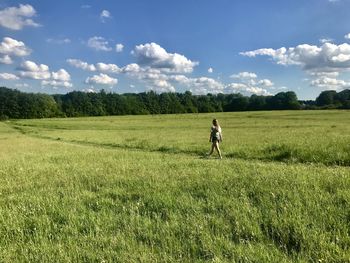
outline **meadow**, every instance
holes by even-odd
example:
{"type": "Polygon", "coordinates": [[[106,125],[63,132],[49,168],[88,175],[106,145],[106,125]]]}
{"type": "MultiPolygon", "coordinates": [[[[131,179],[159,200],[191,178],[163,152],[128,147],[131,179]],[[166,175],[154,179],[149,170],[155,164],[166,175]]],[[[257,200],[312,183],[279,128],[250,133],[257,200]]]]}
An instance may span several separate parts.
{"type": "Polygon", "coordinates": [[[350,111],[291,111],[129,116],[20,120],[0,121],[0,262],[350,262],[350,111]],[[213,117],[218,118],[223,129],[223,160],[205,157],[210,148],[209,137],[210,125],[213,117]]]}

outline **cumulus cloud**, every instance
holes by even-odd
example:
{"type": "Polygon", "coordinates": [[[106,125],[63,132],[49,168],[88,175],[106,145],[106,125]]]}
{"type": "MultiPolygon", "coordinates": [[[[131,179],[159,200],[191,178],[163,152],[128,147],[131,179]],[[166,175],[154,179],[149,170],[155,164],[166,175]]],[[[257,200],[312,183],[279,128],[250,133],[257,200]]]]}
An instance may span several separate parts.
{"type": "Polygon", "coordinates": [[[16,82],[15,87],[22,88],[26,88],[30,87],[29,84],[25,83],[17,83],[16,82]]]}
{"type": "Polygon", "coordinates": [[[257,95],[271,95],[271,93],[266,89],[274,89],[274,84],[271,80],[267,79],[260,79],[259,81],[257,74],[256,74],[252,72],[239,72],[241,73],[231,75],[231,78],[235,79],[238,82],[234,82],[229,84],[225,86],[225,92],[227,93],[238,92],[242,93],[246,95],[256,94],[257,95]]]}
{"type": "Polygon", "coordinates": [[[340,90],[350,87],[350,83],[346,81],[337,78],[341,73],[350,71],[350,45],[346,43],[337,45],[332,43],[327,42],[320,46],[304,44],[295,47],[274,49],[268,48],[244,52],[239,53],[243,56],[253,57],[261,55],[270,57],[278,64],[287,66],[290,65],[297,65],[314,79],[310,80],[310,86],[326,89],[331,89],[340,90]]]}
{"type": "Polygon", "coordinates": [[[208,68],[208,73],[213,73],[213,68],[209,67],[211,68],[208,68]]]}
{"type": "Polygon", "coordinates": [[[345,35],[344,38],[346,39],[350,39],[350,33],[349,33],[345,35]]]}
{"type": "Polygon", "coordinates": [[[182,55],[175,53],[169,53],[163,48],[159,45],[155,43],[148,43],[143,45],[137,45],[131,53],[137,58],[137,63],[143,66],[147,66],[161,69],[164,71],[176,73],[191,73],[196,65],[198,65],[198,62],[193,62],[182,55]]]}
{"type": "Polygon", "coordinates": [[[92,86],[91,88],[87,88],[80,91],[82,91],[86,93],[97,93],[97,92],[92,86]]]}
{"type": "Polygon", "coordinates": [[[271,93],[265,89],[257,86],[251,86],[247,84],[243,83],[229,83],[225,88],[226,92],[229,93],[242,93],[246,95],[254,94],[259,95],[271,95],[271,93]]]}
{"type": "Polygon", "coordinates": [[[97,71],[103,73],[112,73],[117,74],[123,72],[123,69],[118,67],[116,64],[108,64],[100,62],[100,63],[93,64],[89,64],[86,62],[82,61],[78,59],[67,59],[67,63],[74,67],[82,69],[86,71],[94,72],[97,71]]]}
{"type": "Polygon", "coordinates": [[[189,83],[187,84],[190,88],[191,86],[191,91],[195,94],[206,94],[210,93],[214,94],[223,93],[224,91],[224,85],[216,80],[212,78],[202,77],[198,77],[200,78],[189,78],[189,83]]]}
{"type": "Polygon", "coordinates": [[[262,86],[265,87],[270,87],[274,86],[274,84],[271,80],[267,79],[262,79],[263,80],[259,80],[257,83],[257,84],[262,86]]]}
{"type": "Polygon", "coordinates": [[[110,73],[119,73],[123,70],[121,69],[115,64],[109,64],[101,63],[97,63],[95,67],[97,71],[101,72],[110,73]]]}
{"type": "Polygon", "coordinates": [[[312,86],[324,89],[335,90],[339,90],[343,89],[348,88],[350,87],[350,82],[347,82],[343,80],[327,77],[322,77],[311,81],[311,86],[312,86]]]}
{"type": "Polygon", "coordinates": [[[116,45],[115,49],[117,53],[122,52],[124,47],[124,45],[120,43],[116,44],[116,45]]]}
{"type": "Polygon", "coordinates": [[[67,63],[74,67],[82,69],[88,71],[92,71],[92,72],[96,71],[96,67],[92,64],[88,64],[87,62],[82,61],[78,59],[66,59],[67,63]]]}
{"type": "Polygon", "coordinates": [[[133,74],[138,73],[142,71],[142,69],[139,65],[135,63],[130,63],[132,64],[129,64],[124,67],[123,66],[123,71],[124,73],[133,74]]]}
{"type": "Polygon", "coordinates": [[[36,15],[36,11],[35,10],[32,6],[28,4],[24,5],[20,4],[19,7],[9,7],[2,10],[0,10],[0,26],[13,30],[20,30],[24,27],[26,26],[37,27],[41,25],[39,24],[30,19],[36,15]]]}
{"type": "Polygon", "coordinates": [[[171,82],[179,84],[184,86],[191,90],[194,94],[206,94],[210,93],[214,94],[223,93],[224,91],[224,84],[212,78],[205,77],[191,78],[184,75],[169,75],[171,76],[166,76],[167,80],[171,82]]]}
{"type": "Polygon", "coordinates": [[[17,80],[19,79],[16,75],[9,73],[0,73],[0,79],[5,80],[17,80]]]}
{"type": "Polygon", "coordinates": [[[85,83],[90,84],[94,84],[109,85],[113,86],[117,84],[118,82],[118,80],[109,76],[106,74],[100,73],[99,75],[95,75],[86,79],[85,83]]]}
{"type": "Polygon", "coordinates": [[[339,72],[324,72],[320,71],[322,72],[310,72],[309,74],[314,77],[329,77],[334,78],[339,76],[339,72]]]}
{"type": "Polygon", "coordinates": [[[51,78],[51,74],[47,65],[43,64],[37,64],[34,62],[30,61],[26,61],[22,63],[19,69],[21,70],[20,72],[20,76],[23,77],[33,79],[42,80],[49,79],[51,78]]]}
{"type": "Polygon", "coordinates": [[[50,38],[46,39],[47,44],[48,43],[57,44],[61,45],[59,44],[67,44],[71,43],[71,40],[69,38],[57,39],[50,38]]]}
{"type": "Polygon", "coordinates": [[[103,10],[100,15],[100,18],[103,23],[105,23],[107,19],[111,18],[111,15],[109,11],[107,10],[103,10]]]}
{"type": "Polygon", "coordinates": [[[319,40],[321,44],[333,42],[334,40],[330,38],[323,38],[319,39],[319,40]]]}
{"type": "Polygon", "coordinates": [[[255,73],[249,72],[239,72],[241,73],[231,75],[230,77],[232,78],[239,79],[253,79],[257,78],[257,75],[255,73]]]}
{"type": "Polygon", "coordinates": [[[63,69],[61,69],[56,72],[52,72],[52,78],[53,80],[62,81],[66,81],[66,82],[71,80],[70,74],[65,70],[63,69]]]}
{"type": "Polygon", "coordinates": [[[63,87],[70,88],[74,86],[70,82],[71,78],[69,73],[65,69],[61,69],[56,72],[51,72],[48,66],[44,64],[37,64],[31,61],[25,61],[20,65],[19,70],[20,70],[19,74],[21,77],[38,80],[42,80],[41,84],[42,86],[63,87]]]}
{"type": "Polygon", "coordinates": [[[94,36],[89,39],[87,43],[88,47],[92,48],[98,51],[111,51],[112,49],[113,48],[109,47],[109,42],[102,37],[94,36]]]}
{"type": "Polygon", "coordinates": [[[152,81],[148,87],[149,90],[152,90],[159,93],[168,92],[175,92],[175,87],[166,80],[160,79],[156,79],[152,81]]]}
{"type": "Polygon", "coordinates": [[[41,83],[42,87],[43,86],[60,87],[69,88],[73,87],[73,84],[68,81],[64,81],[50,80],[43,80],[41,83]]]}
{"type": "Polygon", "coordinates": [[[346,43],[338,45],[330,43],[326,43],[321,46],[318,46],[305,44],[294,47],[287,48],[283,47],[278,49],[265,48],[252,51],[243,52],[239,53],[244,56],[253,57],[259,56],[259,55],[271,57],[277,64],[286,65],[297,65],[309,73],[312,72],[337,72],[346,70],[350,70],[350,45],[346,43]]]}
{"type": "Polygon", "coordinates": [[[31,52],[31,51],[23,42],[19,41],[16,40],[9,37],[4,37],[2,42],[0,44],[0,54],[2,54],[10,56],[17,56],[21,57],[24,56],[28,56],[31,52]]]}
{"type": "Polygon", "coordinates": [[[0,64],[12,64],[13,62],[10,56],[9,55],[5,55],[2,57],[0,57],[0,64]]]}

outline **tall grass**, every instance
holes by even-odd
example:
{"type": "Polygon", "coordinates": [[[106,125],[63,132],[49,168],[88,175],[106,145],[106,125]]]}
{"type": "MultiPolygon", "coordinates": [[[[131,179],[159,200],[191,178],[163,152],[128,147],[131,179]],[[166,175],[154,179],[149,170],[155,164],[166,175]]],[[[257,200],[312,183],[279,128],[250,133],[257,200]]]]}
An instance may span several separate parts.
{"type": "MultiPolygon", "coordinates": [[[[187,145],[198,143],[196,151],[205,152],[208,147],[205,143],[208,138],[207,125],[212,115],[167,116],[163,122],[163,116],[123,117],[20,121],[12,124],[0,123],[0,262],[210,262],[348,262],[350,255],[350,171],[348,166],[331,166],[322,159],[313,162],[267,158],[274,150],[261,156],[254,156],[261,149],[272,148],[282,141],[290,146],[299,139],[285,135],[287,130],[280,126],[266,133],[261,127],[261,139],[273,132],[277,139],[265,144],[255,138],[256,151],[251,141],[247,141],[247,147],[230,132],[241,130],[241,138],[252,139],[260,133],[247,126],[233,127],[233,123],[243,123],[251,113],[219,115],[225,133],[223,148],[227,155],[238,148],[246,154],[240,158],[204,159],[187,145]],[[175,129],[182,126],[185,118],[193,118],[188,127],[189,137],[183,138],[175,129]],[[133,142],[126,140],[133,137],[139,141],[144,140],[144,145],[132,148],[133,142]],[[164,129],[169,132],[168,138],[153,135],[158,131],[165,134],[164,129]],[[177,150],[176,154],[167,149],[161,150],[162,146],[177,150]],[[192,135],[199,131],[198,138],[192,135]],[[129,131],[124,133],[122,126],[129,131]]],[[[316,131],[335,125],[350,129],[342,112],[328,113],[336,120],[325,120],[319,116],[309,125],[319,125],[316,131]],[[333,124],[340,119],[345,121],[341,124],[333,124]]],[[[286,117],[295,113],[261,113],[265,119],[271,118],[270,125],[279,119],[293,127],[289,132],[317,135],[311,130],[299,131],[294,120],[286,117]]],[[[311,155],[317,148],[311,148],[307,138],[299,137],[306,143],[295,146],[311,155]]],[[[341,130],[333,140],[341,144],[341,130]]],[[[319,143],[327,142],[326,138],[319,136],[319,143]]],[[[338,148],[327,149],[337,155],[338,148]]],[[[256,125],[268,125],[262,121],[256,125]]]]}
{"type": "Polygon", "coordinates": [[[166,152],[184,153],[197,155],[204,154],[210,146],[207,142],[209,137],[209,130],[212,118],[217,117],[222,125],[224,136],[224,142],[222,146],[226,157],[230,158],[253,159],[299,163],[322,163],[328,165],[335,165],[350,166],[350,111],[283,111],[281,112],[255,112],[233,113],[201,114],[111,117],[64,119],[28,120],[12,122],[13,126],[25,133],[40,137],[48,138],[80,143],[99,145],[107,147],[124,148],[166,152]]]}

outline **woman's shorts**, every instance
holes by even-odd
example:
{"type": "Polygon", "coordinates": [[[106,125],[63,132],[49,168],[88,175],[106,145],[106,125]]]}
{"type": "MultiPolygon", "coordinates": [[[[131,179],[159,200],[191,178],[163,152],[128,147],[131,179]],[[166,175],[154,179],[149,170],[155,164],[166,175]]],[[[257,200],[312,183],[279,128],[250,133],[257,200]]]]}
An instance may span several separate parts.
{"type": "Polygon", "coordinates": [[[213,144],[219,143],[220,141],[216,138],[212,138],[212,140],[211,140],[213,144]]]}

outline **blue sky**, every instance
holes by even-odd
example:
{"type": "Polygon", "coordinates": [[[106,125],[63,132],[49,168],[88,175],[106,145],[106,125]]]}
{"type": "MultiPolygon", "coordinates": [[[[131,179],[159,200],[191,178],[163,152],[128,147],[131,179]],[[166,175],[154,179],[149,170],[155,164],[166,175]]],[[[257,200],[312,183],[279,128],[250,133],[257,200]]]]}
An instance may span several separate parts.
{"type": "Polygon", "coordinates": [[[88,1],[6,1],[0,1],[0,85],[28,92],[65,93],[75,90],[93,92],[102,89],[120,93],[153,90],[157,92],[183,92],[190,89],[194,94],[219,93],[234,93],[267,95],[289,90],[295,91],[300,99],[315,99],[320,92],[327,89],[342,90],[350,87],[350,15],[350,0],[273,0],[269,1],[253,0],[184,0],[172,1],[168,0],[88,1]]]}

